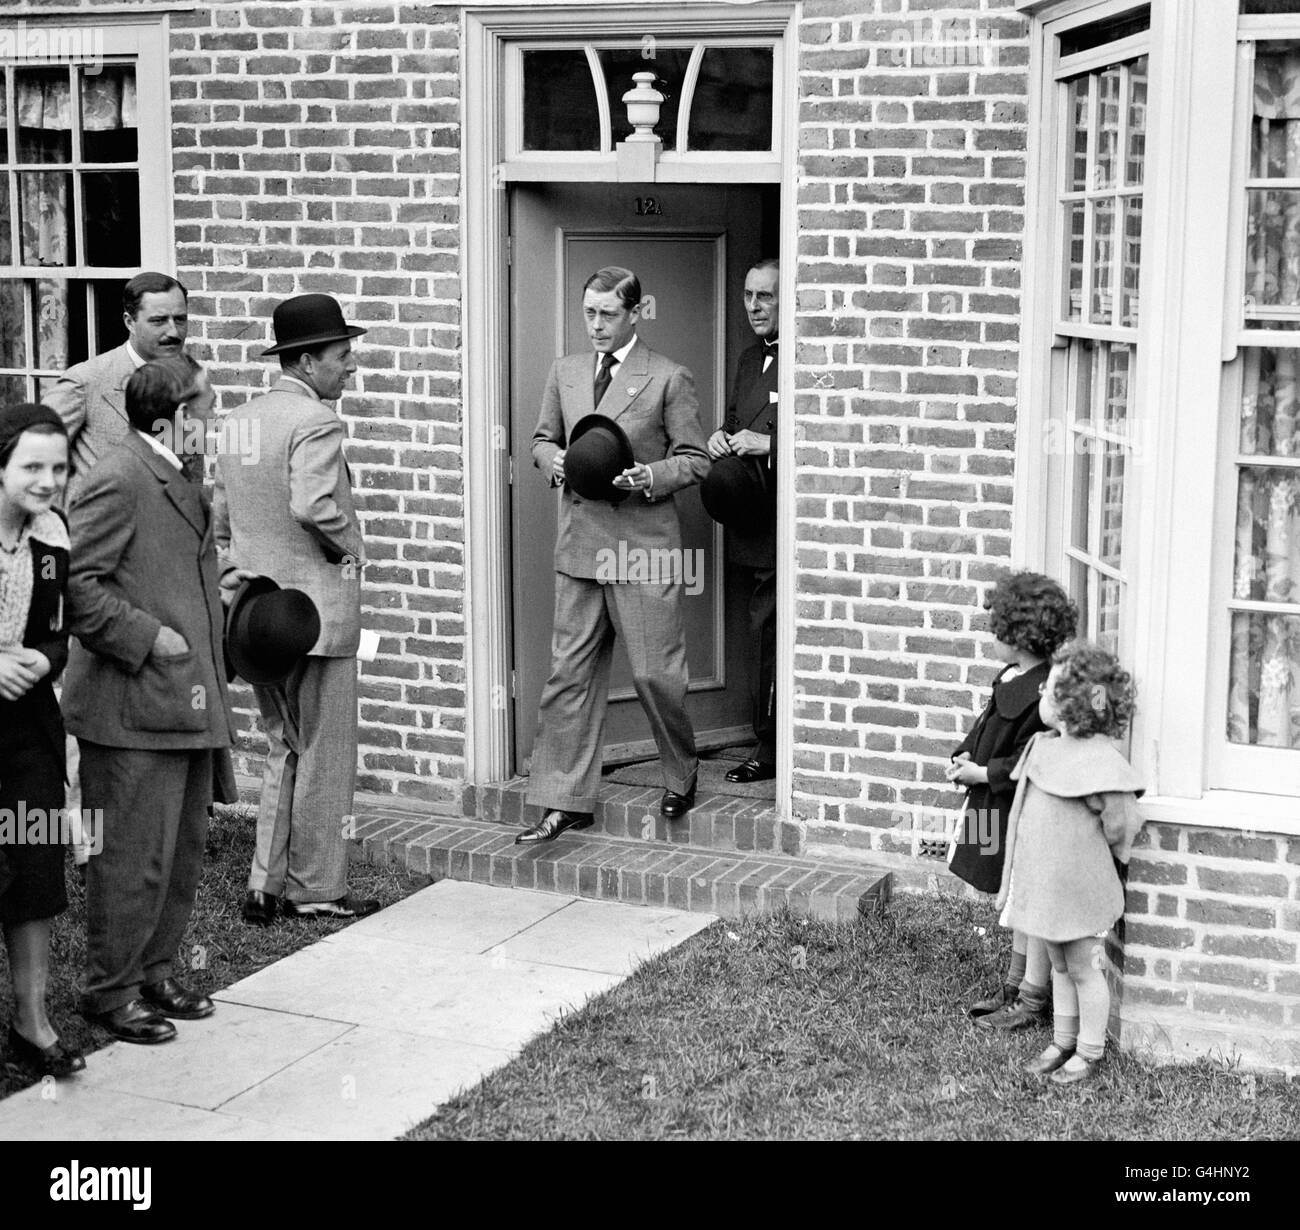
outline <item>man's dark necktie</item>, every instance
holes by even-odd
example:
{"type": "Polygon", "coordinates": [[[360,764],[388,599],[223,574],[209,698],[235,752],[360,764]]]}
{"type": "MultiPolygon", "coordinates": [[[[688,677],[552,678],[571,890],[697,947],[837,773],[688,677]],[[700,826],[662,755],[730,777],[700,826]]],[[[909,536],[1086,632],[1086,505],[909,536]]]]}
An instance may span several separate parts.
{"type": "Polygon", "coordinates": [[[611,382],[611,370],[617,361],[614,353],[606,353],[602,358],[601,364],[595,380],[593,389],[594,405],[598,408],[602,399],[611,382]]]}

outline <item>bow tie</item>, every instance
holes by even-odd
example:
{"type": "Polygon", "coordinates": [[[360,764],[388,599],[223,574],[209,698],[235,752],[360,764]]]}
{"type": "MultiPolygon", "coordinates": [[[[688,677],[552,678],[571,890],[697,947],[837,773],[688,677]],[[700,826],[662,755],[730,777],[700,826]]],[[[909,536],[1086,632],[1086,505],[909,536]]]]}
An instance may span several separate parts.
{"type": "Polygon", "coordinates": [[[769,341],[764,339],[763,343],[765,350],[770,351],[776,349],[779,343],[778,340],[769,341]]]}

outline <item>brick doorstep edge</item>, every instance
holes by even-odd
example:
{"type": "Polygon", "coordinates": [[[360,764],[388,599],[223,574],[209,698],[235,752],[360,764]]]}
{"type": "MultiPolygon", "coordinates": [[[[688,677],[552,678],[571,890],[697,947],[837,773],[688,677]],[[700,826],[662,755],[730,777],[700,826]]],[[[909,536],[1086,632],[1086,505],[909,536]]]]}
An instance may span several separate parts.
{"type": "Polygon", "coordinates": [[[401,865],[412,874],[534,890],[563,892],[570,895],[684,909],[730,917],[775,911],[783,906],[828,921],[847,921],[883,910],[892,892],[892,874],[875,868],[793,858],[773,852],[748,853],[621,839],[587,831],[565,835],[542,846],[516,846],[514,832],[493,821],[445,817],[425,819],[399,814],[363,814],[357,816],[356,839],[367,861],[380,865],[401,865]]]}

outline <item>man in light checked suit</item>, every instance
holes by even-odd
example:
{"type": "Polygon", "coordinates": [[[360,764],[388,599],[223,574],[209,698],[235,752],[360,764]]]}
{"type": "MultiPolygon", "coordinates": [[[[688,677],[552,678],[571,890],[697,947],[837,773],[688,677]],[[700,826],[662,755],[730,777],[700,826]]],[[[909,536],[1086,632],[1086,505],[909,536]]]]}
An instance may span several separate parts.
{"type": "Polygon", "coordinates": [[[622,636],[632,667],[635,687],[658,747],[666,786],[660,813],[675,819],[693,807],[698,764],[691,722],[685,708],[688,676],[681,608],[682,578],[645,581],[599,581],[602,552],[617,552],[620,541],[634,549],[681,551],[683,538],[673,494],[701,480],[709,468],[692,375],[686,368],[650,350],[635,334],[643,297],[637,275],[621,267],[606,267],[589,278],[583,289],[583,312],[593,350],[557,359],[549,374],[532,449],[535,463],[554,485],[563,485],[565,446],[576,423],[594,412],[614,419],[628,438],[636,462],[613,481],[633,494],[621,503],[582,499],[566,486],[561,498],[555,559],[556,583],[552,671],[542,693],[527,801],[547,809],[541,822],[516,837],[520,844],[552,840],[567,829],[590,826],[599,789],[609,670],[615,632],[622,636]]]}
{"type": "Polygon", "coordinates": [[[218,458],[214,504],[215,532],[226,587],[236,575],[263,575],[311,596],[320,614],[321,632],[316,644],[282,684],[254,689],[270,747],[264,769],[255,849],[243,911],[245,921],[262,926],[272,922],[278,904],[286,916],[355,917],[375,911],[379,902],[347,894],[345,823],[352,810],[357,754],[357,652],[360,636],[360,575],[366,558],[343,446],[346,430],[332,406],[357,368],[350,341],[366,330],[345,325],[339,303],[325,294],[308,294],[285,300],[272,313],[276,344],[263,354],[279,356],[282,372],[270,391],[232,412],[226,441],[255,441],[252,457],[224,451],[218,458]]]}

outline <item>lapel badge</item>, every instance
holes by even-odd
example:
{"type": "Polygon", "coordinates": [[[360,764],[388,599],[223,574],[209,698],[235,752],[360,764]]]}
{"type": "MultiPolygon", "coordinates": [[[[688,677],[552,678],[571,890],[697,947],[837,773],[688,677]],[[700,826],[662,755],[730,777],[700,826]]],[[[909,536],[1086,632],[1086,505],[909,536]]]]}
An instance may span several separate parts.
{"type": "Polygon", "coordinates": [[[628,386],[627,391],[628,396],[634,396],[637,391],[636,386],[628,386]]]}

